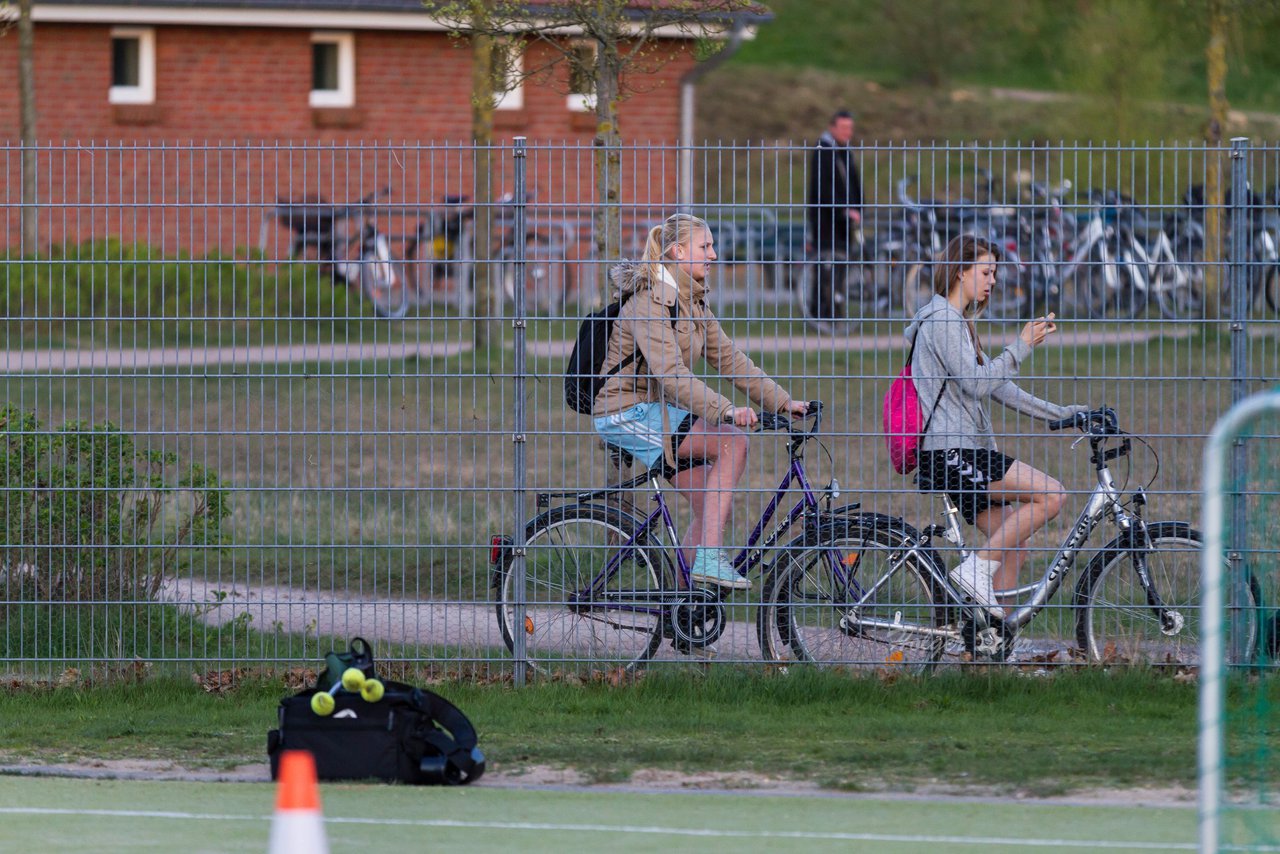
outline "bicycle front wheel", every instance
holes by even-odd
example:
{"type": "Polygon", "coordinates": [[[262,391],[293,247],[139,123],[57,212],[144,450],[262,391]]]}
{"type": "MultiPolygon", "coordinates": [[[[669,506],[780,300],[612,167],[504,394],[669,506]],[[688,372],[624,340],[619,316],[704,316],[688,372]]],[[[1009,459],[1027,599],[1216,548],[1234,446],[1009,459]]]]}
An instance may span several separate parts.
{"type": "Polygon", "coordinates": [[[359,263],[359,279],[363,293],[373,306],[375,313],[380,317],[392,319],[404,318],[409,308],[409,297],[407,284],[403,270],[397,270],[391,261],[362,259],[359,263]]]}
{"type": "Polygon", "coordinates": [[[498,581],[497,615],[505,645],[514,653],[516,632],[524,635],[527,660],[538,672],[547,673],[561,666],[579,671],[636,669],[653,655],[661,640],[665,614],[661,595],[667,559],[660,545],[641,543],[623,548],[642,523],[611,506],[574,505],[551,510],[528,523],[523,589],[519,586],[513,566],[506,567],[498,581]],[[517,620],[517,602],[524,602],[523,620],[517,620]]]}
{"type": "MultiPolygon", "coordinates": [[[[1075,602],[1078,611],[1077,638],[1083,652],[1094,662],[1154,666],[1199,666],[1200,620],[1200,561],[1202,542],[1200,534],[1184,522],[1164,522],[1147,525],[1148,543],[1143,549],[1134,542],[1137,532],[1120,535],[1095,555],[1077,586],[1075,602]],[[1146,573],[1156,605],[1142,582],[1140,569],[1146,573]]],[[[1235,622],[1250,654],[1257,644],[1258,632],[1255,583],[1250,583],[1246,603],[1229,617],[1228,626],[1235,622]]]]}
{"type": "Polygon", "coordinates": [[[935,666],[949,651],[958,654],[961,648],[947,628],[947,607],[926,561],[931,559],[909,547],[916,535],[902,522],[877,516],[862,516],[825,522],[816,535],[795,540],[772,568],[766,580],[758,621],[759,642],[766,661],[807,661],[820,666],[887,667],[921,670],[935,666]]]}
{"type": "Polygon", "coordinates": [[[1202,316],[1204,308],[1203,299],[1203,270],[1176,262],[1165,264],[1158,272],[1153,287],[1156,303],[1163,317],[1174,320],[1193,319],[1202,316]]]}

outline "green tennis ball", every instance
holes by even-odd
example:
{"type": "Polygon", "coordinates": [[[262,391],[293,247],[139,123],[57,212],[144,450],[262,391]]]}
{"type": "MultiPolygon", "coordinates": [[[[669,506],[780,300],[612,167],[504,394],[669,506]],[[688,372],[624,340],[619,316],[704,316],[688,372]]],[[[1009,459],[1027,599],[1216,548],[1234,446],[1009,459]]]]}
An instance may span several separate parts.
{"type": "Polygon", "coordinates": [[[351,692],[359,692],[366,682],[366,678],[360,668],[350,667],[343,672],[341,679],[341,683],[344,689],[351,692]]]}
{"type": "Polygon", "coordinates": [[[378,701],[384,696],[384,685],[379,679],[368,679],[362,687],[360,692],[363,699],[368,702],[373,703],[378,701]]]}
{"type": "Polygon", "coordinates": [[[327,692],[317,692],[311,699],[310,705],[313,712],[318,716],[324,717],[332,714],[335,708],[335,701],[332,695],[327,692]]]}

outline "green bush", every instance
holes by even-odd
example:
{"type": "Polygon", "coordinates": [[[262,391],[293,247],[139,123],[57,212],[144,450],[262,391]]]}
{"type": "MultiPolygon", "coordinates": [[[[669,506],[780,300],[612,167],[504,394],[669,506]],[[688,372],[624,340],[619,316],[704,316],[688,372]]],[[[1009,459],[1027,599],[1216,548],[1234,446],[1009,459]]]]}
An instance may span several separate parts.
{"type": "Polygon", "coordinates": [[[197,463],[183,468],[174,454],[137,448],[132,437],[110,424],[67,423],[57,430],[46,428],[35,416],[6,403],[0,410],[0,483],[4,495],[0,510],[0,567],[6,581],[5,603],[36,600],[96,604],[147,600],[155,596],[164,580],[190,552],[222,543],[222,524],[231,511],[217,473],[197,463]]]}
{"type": "Polygon", "coordinates": [[[314,264],[266,265],[254,257],[244,262],[214,254],[203,258],[167,257],[153,247],[111,239],[54,247],[41,258],[0,257],[0,303],[6,316],[58,320],[85,318],[132,320],[213,319],[249,321],[261,318],[351,317],[370,313],[361,299],[314,264]]]}

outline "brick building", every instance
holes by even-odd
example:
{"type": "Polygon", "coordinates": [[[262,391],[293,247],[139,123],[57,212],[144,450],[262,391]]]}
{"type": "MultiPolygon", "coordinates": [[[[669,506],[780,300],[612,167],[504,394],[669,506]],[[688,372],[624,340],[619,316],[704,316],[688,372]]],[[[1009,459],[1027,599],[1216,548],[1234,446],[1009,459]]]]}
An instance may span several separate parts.
{"type": "MultiPolygon", "coordinates": [[[[424,12],[419,0],[144,0],[119,2],[41,0],[34,5],[37,130],[41,145],[38,191],[42,214],[42,244],[117,236],[190,251],[256,244],[263,206],[284,198],[355,199],[386,185],[400,205],[422,207],[453,194],[469,194],[471,52],[451,39],[443,23],[424,12]]],[[[521,134],[535,147],[528,166],[540,202],[570,207],[590,202],[593,192],[589,156],[595,125],[590,93],[561,63],[502,97],[494,118],[499,145],[521,134]]],[[[620,108],[624,141],[671,148],[690,139],[694,40],[674,32],[659,42],[660,62],[647,63],[644,79],[620,108]]],[[[0,88],[0,153],[6,180],[7,234],[14,243],[19,193],[17,39],[12,31],[0,41],[0,68],[10,84],[0,88]]],[[[670,151],[637,159],[644,176],[623,182],[628,202],[666,204],[676,197],[680,168],[670,151]]],[[[555,50],[533,43],[521,62],[539,69],[555,50]]],[[[494,190],[500,194],[511,173],[508,157],[495,157],[494,190]]],[[[734,22],[734,32],[746,31],[766,18],[755,11],[734,22]]]]}

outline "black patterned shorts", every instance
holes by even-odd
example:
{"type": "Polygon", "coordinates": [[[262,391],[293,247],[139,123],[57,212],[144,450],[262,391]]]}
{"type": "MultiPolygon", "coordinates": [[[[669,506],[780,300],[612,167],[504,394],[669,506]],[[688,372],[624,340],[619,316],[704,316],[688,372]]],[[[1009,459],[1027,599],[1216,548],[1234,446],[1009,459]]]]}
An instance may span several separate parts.
{"type": "Polygon", "coordinates": [[[992,506],[1001,506],[1009,502],[991,500],[988,494],[989,483],[1002,480],[1015,459],[997,451],[963,448],[921,452],[917,477],[919,489],[925,492],[946,492],[959,508],[966,523],[973,524],[976,516],[992,506]]]}

